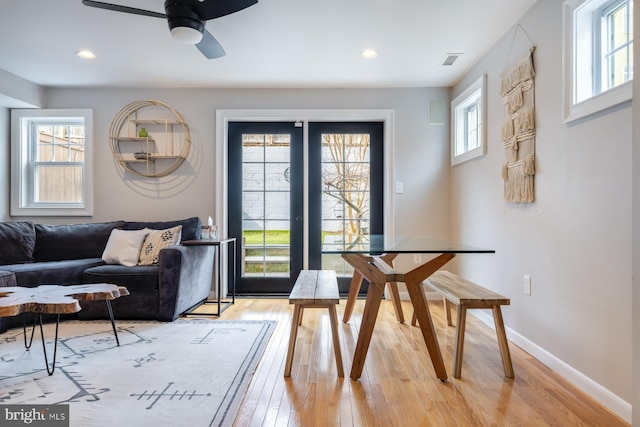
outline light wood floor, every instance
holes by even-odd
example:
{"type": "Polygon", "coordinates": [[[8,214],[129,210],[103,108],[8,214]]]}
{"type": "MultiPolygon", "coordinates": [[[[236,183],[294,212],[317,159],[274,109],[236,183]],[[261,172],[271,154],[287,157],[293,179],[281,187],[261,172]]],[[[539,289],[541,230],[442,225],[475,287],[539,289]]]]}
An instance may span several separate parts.
{"type": "MultiPolygon", "coordinates": [[[[293,308],[286,299],[236,299],[236,304],[223,313],[221,319],[276,320],[277,325],[253,378],[234,426],[555,426],[629,426],[626,423],[511,342],[510,346],[516,378],[512,380],[504,378],[495,332],[473,316],[468,316],[462,373],[461,379],[451,378],[451,371],[455,328],[446,326],[442,303],[429,303],[450,379],[443,383],[436,378],[419,328],[397,323],[390,301],[383,301],[362,376],[358,381],[349,380],[349,375],[364,301],[358,301],[351,321],[347,324],[341,322],[344,299],[338,309],[340,336],[344,361],[345,379],[338,378],[331,343],[331,334],[327,310],[306,310],[298,337],[291,378],[283,378],[293,308]]],[[[410,319],[412,310],[408,302],[403,304],[406,319],[410,319]]],[[[208,311],[208,305],[198,311],[208,311]]]]}

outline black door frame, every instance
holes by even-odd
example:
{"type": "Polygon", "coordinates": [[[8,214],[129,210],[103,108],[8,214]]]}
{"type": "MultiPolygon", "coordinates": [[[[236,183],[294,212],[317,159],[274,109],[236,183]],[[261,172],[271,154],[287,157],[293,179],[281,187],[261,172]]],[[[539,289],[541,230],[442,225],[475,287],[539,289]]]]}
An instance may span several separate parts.
{"type": "Polygon", "coordinates": [[[303,133],[301,127],[297,126],[295,122],[253,122],[232,121],[228,122],[228,201],[229,235],[237,238],[236,257],[236,292],[240,294],[267,294],[271,295],[288,294],[291,290],[299,272],[303,267],[303,238],[304,232],[303,209],[303,170],[304,166],[303,149],[303,133]],[[242,242],[242,190],[243,172],[242,168],[232,165],[242,165],[242,133],[291,134],[291,148],[289,178],[290,191],[290,273],[288,277],[283,276],[275,277],[242,277],[242,251],[244,250],[242,242]],[[240,221],[231,221],[231,218],[240,218],[240,221]]]}

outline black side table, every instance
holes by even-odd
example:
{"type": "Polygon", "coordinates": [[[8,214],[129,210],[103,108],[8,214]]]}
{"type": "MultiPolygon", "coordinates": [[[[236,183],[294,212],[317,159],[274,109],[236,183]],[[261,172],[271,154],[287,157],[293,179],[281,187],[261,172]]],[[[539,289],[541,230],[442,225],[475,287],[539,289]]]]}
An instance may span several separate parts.
{"type": "MultiPolygon", "coordinates": [[[[193,311],[196,307],[187,312],[182,315],[191,316],[208,316],[213,315],[218,317],[231,305],[235,303],[236,262],[236,237],[221,237],[216,239],[187,240],[180,243],[185,246],[213,246],[217,247],[214,264],[217,271],[216,280],[217,296],[217,300],[204,300],[201,304],[217,304],[217,313],[194,313],[193,311]],[[221,252],[222,246],[225,246],[228,255],[233,256],[233,266],[231,278],[231,300],[222,300],[221,295],[221,285],[222,281],[221,272],[221,252]],[[231,243],[231,249],[229,246],[231,243]]],[[[227,292],[229,291],[229,287],[227,287],[227,292]]]]}

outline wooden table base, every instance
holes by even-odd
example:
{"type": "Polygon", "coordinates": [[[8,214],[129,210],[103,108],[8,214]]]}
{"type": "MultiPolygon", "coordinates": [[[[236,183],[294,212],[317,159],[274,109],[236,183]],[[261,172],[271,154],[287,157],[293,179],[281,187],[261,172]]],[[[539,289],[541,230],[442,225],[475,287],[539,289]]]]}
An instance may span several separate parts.
{"type": "Polygon", "coordinates": [[[448,253],[442,254],[411,271],[403,274],[395,271],[380,257],[354,253],[349,253],[341,255],[354,269],[361,276],[370,282],[365,304],[360,331],[358,337],[350,376],[352,380],[357,380],[361,376],[383,294],[386,283],[397,282],[404,282],[407,287],[415,313],[437,377],[442,381],[447,381],[447,374],[426,299],[422,290],[422,282],[454,257],[455,253],[448,253]]]}
{"type": "MultiPolygon", "coordinates": [[[[350,319],[363,282],[363,276],[355,270],[350,285],[346,304],[343,316],[343,322],[347,323],[350,319]]],[[[397,321],[400,323],[404,323],[404,316],[401,303],[397,282],[388,282],[389,290],[397,321]]],[[[387,254],[381,257],[390,267],[393,267],[393,260],[399,255],[395,253],[393,254],[387,254]]]]}

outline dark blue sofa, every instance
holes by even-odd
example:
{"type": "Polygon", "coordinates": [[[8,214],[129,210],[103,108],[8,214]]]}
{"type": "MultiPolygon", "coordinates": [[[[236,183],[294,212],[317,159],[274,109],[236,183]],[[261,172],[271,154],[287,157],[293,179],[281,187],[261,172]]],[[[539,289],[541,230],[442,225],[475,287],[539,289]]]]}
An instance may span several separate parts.
{"type": "MultiPolygon", "coordinates": [[[[213,268],[214,246],[173,246],[161,250],[158,265],[140,266],[106,265],[101,258],[112,229],[135,230],[146,228],[161,229],[182,225],[181,241],[200,239],[201,221],[195,217],[181,220],[161,222],[140,222],[120,221],[66,225],[44,225],[27,222],[0,222],[0,271],[13,272],[18,286],[33,287],[43,284],[56,284],[60,285],[98,283],[111,283],[127,287],[131,295],[113,300],[112,305],[116,319],[149,319],[165,321],[175,320],[178,316],[209,297],[213,268]]],[[[96,318],[109,318],[104,301],[88,302],[81,302],[82,309],[78,316],[85,319],[96,318]]],[[[21,324],[20,316],[0,320],[5,326],[21,324]]],[[[0,332],[4,328],[0,322],[0,332]]]]}

